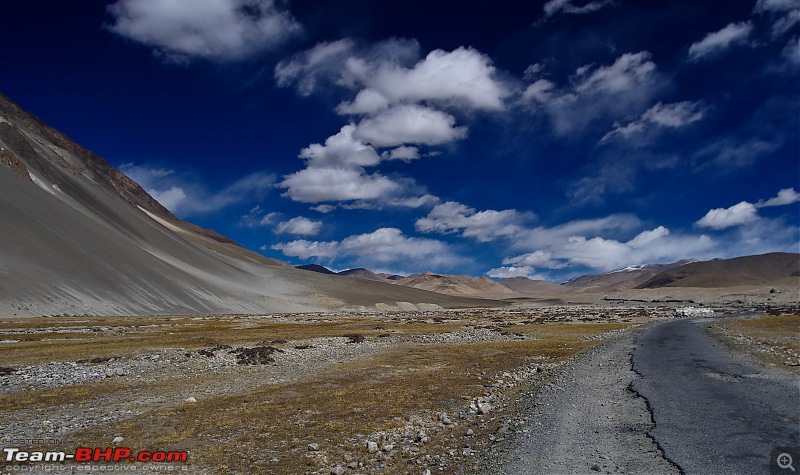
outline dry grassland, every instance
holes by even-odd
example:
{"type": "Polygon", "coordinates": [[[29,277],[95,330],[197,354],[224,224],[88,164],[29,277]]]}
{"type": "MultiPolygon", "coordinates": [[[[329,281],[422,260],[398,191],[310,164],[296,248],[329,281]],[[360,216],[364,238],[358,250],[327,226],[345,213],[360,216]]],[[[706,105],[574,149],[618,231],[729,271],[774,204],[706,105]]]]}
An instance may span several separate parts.
{"type": "MultiPolygon", "coordinates": [[[[504,401],[524,386],[543,382],[552,367],[650,316],[618,310],[587,319],[583,311],[560,310],[542,314],[507,313],[499,317],[494,311],[430,314],[268,317],[238,316],[104,318],[84,317],[0,320],[2,364],[23,371],[53,361],[79,362],[79,368],[91,368],[122,361],[134,364],[158,350],[166,356],[154,375],[114,377],[55,387],[15,387],[19,374],[5,376],[0,401],[7,432],[15,428],[27,436],[42,435],[40,422],[32,421],[29,429],[19,420],[34,414],[90,415],[92,411],[117,414],[105,421],[61,426],[51,431],[76,446],[107,447],[118,434],[126,437],[123,445],[138,450],[188,450],[192,473],[328,473],[335,464],[346,468],[348,473],[421,473],[427,465],[458,474],[487,443],[501,421],[504,401]],[[262,345],[274,347],[275,362],[253,366],[236,366],[226,347],[254,348],[262,345]],[[331,361],[292,362],[309,351],[330,351],[331,361]],[[476,401],[490,402],[486,415],[474,410],[476,401]],[[367,451],[367,441],[377,442],[379,449],[374,454],[367,451]],[[200,393],[196,403],[184,402],[184,398],[200,393]]],[[[0,439],[19,435],[0,432],[0,439]]]]}

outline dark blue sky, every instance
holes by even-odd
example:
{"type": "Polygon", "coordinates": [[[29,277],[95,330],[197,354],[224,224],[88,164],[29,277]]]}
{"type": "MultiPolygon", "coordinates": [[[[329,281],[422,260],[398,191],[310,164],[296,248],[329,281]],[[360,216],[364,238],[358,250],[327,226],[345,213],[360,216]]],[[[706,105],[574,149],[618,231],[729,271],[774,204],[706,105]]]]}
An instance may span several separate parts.
{"type": "Polygon", "coordinates": [[[361,266],[383,271],[406,273],[429,270],[498,277],[522,275],[553,280],[634,264],[798,250],[800,68],[800,7],[795,0],[642,2],[601,0],[501,1],[492,2],[408,1],[133,0],[70,2],[4,1],[0,92],[124,170],[180,217],[220,231],[248,247],[296,264],[316,262],[338,269],[361,266]]]}

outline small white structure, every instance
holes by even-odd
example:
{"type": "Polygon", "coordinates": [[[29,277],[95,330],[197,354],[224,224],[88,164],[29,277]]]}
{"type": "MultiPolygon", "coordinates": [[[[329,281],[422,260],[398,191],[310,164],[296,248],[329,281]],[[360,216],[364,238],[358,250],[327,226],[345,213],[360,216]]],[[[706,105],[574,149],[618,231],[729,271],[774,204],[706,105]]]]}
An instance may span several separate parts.
{"type": "Polygon", "coordinates": [[[679,307],[675,309],[675,317],[705,317],[714,315],[714,311],[709,308],[704,308],[688,306],[689,307],[679,307]]]}

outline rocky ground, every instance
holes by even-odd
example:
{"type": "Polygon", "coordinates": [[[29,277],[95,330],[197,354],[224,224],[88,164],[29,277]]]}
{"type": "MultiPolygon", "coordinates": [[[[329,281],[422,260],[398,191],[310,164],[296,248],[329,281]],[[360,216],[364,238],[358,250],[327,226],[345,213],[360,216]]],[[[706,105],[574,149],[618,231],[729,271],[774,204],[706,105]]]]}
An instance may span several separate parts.
{"type": "Polygon", "coordinates": [[[633,335],[651,322],[674,317],[674,308],[539,307],[535,308],[475,309],[429,312],[192,317],[180,320],[102,326],[92,317],[66,319],[60,326],[6,321],[0,329],[0,348],[73,341],[124,341],[154,334],[157,338],[110,355],[107,349],[41,361],[25,352],[4,361],[0,373],[0,442],[4,447],[25,446],[67,450],[78,444],[146,446],[152,444],[197,455],[187,467],[194,473],[565,473],[570,466],[580,472],[664,472],[671,470],[651,440],[642,437],[649,423],[645,403],[628,388],[632,377],[628,352],[633,335]],[[544,440],[584,440],[586,451],[537,453],[544,440]],[[218,333],[175,339],[183,331],[212,324],[218,333]],[[547,419],[553,407],[563,407],[567,415],[559,421],[547,419]],[[166,422],[169,437],[145,428],[166,422]],[[608,388],[605,399],[588,397],[596,387],[608,388]],[[632,455],[623,449],[632,444],[648,448],[632,455]],[[217,421],[203,422],[197,418],[214,411],[217,421]],[[238,336],[229,342],[220,336],[233,332],[238,336]],[[218,454],[210,454],[210,445],[219,445],[218,454]],[[391,397],[398,397],[402,407],[394,407],[391,397]],[[280,428],[274,417],[286,419],[280,428]],[[274,421],[264,426],[258,418],[274,421]]]}

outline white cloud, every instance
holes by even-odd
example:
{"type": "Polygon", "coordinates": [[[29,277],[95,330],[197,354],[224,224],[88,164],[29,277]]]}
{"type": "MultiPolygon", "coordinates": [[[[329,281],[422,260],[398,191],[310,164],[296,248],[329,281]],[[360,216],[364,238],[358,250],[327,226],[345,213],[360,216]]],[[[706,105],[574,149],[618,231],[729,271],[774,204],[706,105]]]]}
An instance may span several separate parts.
{"type": "Polygon", "coordinates": [[[499,279],[518,277],[528,277],[534,274],[535,270],[533,267],[527,266],[521,266],[517,267],[511,266],[505,267],[495,268],[488,271],[486,275],[493,278],[501,278],[499,279]]]}
{"type": "Polygon", "coordinates": [[[167,59],[181,61],[193,58],[199,58],[216,61],[236,60],[276,47],[301,31],[301,27],[288,12],[280,10],[273,0],[120,0],[108,7],[108,11],[115,21],[107,28],[119,35],[147,45],[167,59]]]}
{"type": "Polygon", "coordinates": [[[450,52],[439,50],[430,51],[426,58],[409,69],[385,63],[380,65],[375,72],[365,79],[366,85],[393,103],[425,101],[435,100],[463,102],[471,108],[493,110],[504,109],[503,99],[510,93],[507,89],[495,76],[495,70],[489,57],[471,48],[460,47],[450,52]]]}
{"type": "Polygon", "coordinates": [[[409,161],[414,160],[420,158],[419,151],[417,147],[409,146],[402,146],[386,151],[381,154],[381,158],[385,160],[396,160],[409,161]]]}
{"type": "Polygon", "coordinates": [[[753,28],[752,23],[748,22],[732,23],[729,24],[719,31],[710,33],[701,40],[691,45],[689,49],[689,58],[693,60],[697,60],[723,51],[734,45],[746,42],[753,28]]]}
{"type": "Polygon", "coordinates": [[[319,204],[321,205],[314,206],[309,209],[311,209],[318,212],[326,214],[331,212],[335,210],[337,206],[334,206],[326,204],[319,204]]]}
{"type": "Polygon", "coordinates": [[[502,263],[505,265],[513,265],[525,267],[543,267],[551,269],[559,269],[565,267],[565,263],[554,259],[552,253],[540,250],[503,259],[502,263]]]}
{"type": "Polygon", "coordinates": [[[260,172],[252,173],[241,178],[220,190],[213,192],[198,183],[196,179],[187,179],[170,169],[128,163],[119,167],[121,171],[144,188],[153,197],[174,214],[182,216],[200,215],[219,211],[227,207],[252,200],[259,199],[274,187],[275,175],[260,172]]]}
{"type": "Polygon", "coordinates": [[[535,217],[530,213],[522,213],[512,209],[499,211],[493,210],[478,211],[460,203],[450,201],[436,206],[426,217],[418,219],[415,223],[415,227],[418,231],[427,233],[434,232],[445,234],[459,232],[465,237],[473,237],[481,242],[491,241],[501,237],[508,237],[513,236],[523,229],[523,225],[535,217]]]}
{"type": "Polygon", "coordinates": [[[599,10],[607,6],[613,5],[615,2],[612,0],[594,0],[582,5],[575,5],[573,0],[549,0],[543,7],[546,17],[550,17],[560,13],[569,14],[588,14],[599,10]]]}
{"type": "Polygon", "coordinates": [[[728,208],[718,208],[708,211],[707,214],[696,223],[699,226],[716,230],[720,230],[748,223],[754,221],[757,217],[757,213],[755,205],[745,201],[741,202],[728,208]]]}
{"type": "Polygon", "coordinates": [[[705,146],[695,153],[695,157],[699,170],[711,167],[720,168],[724,171],[739,169],[751,165],[763,156],[776,150],[782,145],[783,139],[778,136],[766,138],[755,136],[740,135],[720,138],[705,146]]]}
{"type": "Polygon", "coordinates": [[[340,241],[330,241],[326,242],[299,240],[273,245],[272,249],[281,251],[285,255],[307,260],[313,258],[329,261],[336,259],[354,258],[356,262],[365,266],[384,265],[393,265],[401,269],[418,269],[420,262],[424,262],[428,267],[450,266],[463,260],[452,252],[446,243],[436,240],[423,238],[407,237],[397,228],[380,228],[371,233],[350,236],[340,241]]]}
{"type": "Polygon", "coordinates": [[[324,145],[312,144],[302,150],[298,156],[308,160],[308,167],[349,167],[370,166],[379,163],[381,159],[374,148],[361,142],[353,136],[357,126],[350,124],[343,127],[339,133],[328,138],[324,145]]]}
{"type": "Polygon", "coordinates": [[[390,108],[374,117],[365,119],[358,125],[355,136],[359,139],[378,147],[390,147],[405,144],[416,144],[437,145],[463,138],[466,134],[466,129],[462,127],[455,127],[455,118],[448,114],[426,107],[414,105],[405,105],[390,108]]]}
{"type": "Polygon", "coordinates": [[[373,200],[398,194],[403,188],[401,184],[377,173],[369,174],[362,168],[320,167],[310,167],[286,176],[279,186],[287,189],[286,195],[295,201],[311,203],[331,201],[373,200]]]}
{"type": "Polygon", "coordinates": [[[759,0],[754,8],[754,12],[760,14],[767,14],[773,19],[772,30],[772,36],[777,37],[786,33],[795,25],[800,23],[800,4],[795,0],[759,0]]]}
{"type": "Polygon", "coordinates": [[[186,202],[187,196],[184,190],[176,185],[161,191],[154,189],[150,192],[151,196],[163,206],[174,213],[178,211],[182,204],[186,202]]]}
{"type": "Polygon", "coordinates": [[[299,235],[308,235],[310,236],[317,235],[321,229],[322,223],[317,221],[313,221],[305,217],[299,216],[278,224],[275,229],[276,232],[281,234],[285,233],[299,235]]]}
{"type": "Polygon", "coordinates": [[[766,201],[762,200],[755,204],[756,208],[766,207],[788,205],[800,201],[800,194],[792,188],[785,189],[781,189],[776,196],[766,201]]]}
{"type": "Polygon", "coordinates": [[[612,65],[602,66],[588,65],[578,68],[569,80],[569,84],[561,88],[549,80],[539,79],[527,87],[522,96],[523,102],[534,111],[544,111],[550,118],[555,132],[562,135],[586,128],[590,124],[599,120],[612,120],[616,117],[628,116],[633,112],[639,113],[661,87],[662,81],[649,52],[643,51],[636,53],[626,53],[618,57],[612,65]]]}
{"type": "Polygon", "coordinates": [[[686,101],[676,103],[666,104],[658,103],[649,109],[639,118],[624,125],[615,122],[615,128],[604,136],[600,142],[606,142],[615,138],[627,139],[641,135],[654,127],[667,128],[680,128],[700,120],[704,117],[705,111],[700,102],[691,102],[686,101]]]}

